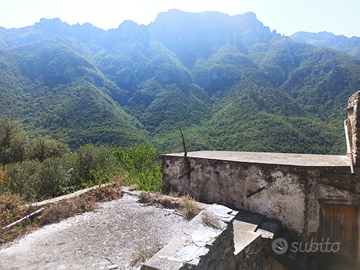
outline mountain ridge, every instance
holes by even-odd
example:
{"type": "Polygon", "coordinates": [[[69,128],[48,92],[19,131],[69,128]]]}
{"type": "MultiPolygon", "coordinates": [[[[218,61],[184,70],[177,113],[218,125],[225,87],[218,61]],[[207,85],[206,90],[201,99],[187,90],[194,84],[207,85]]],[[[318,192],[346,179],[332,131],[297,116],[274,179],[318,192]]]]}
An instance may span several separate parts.
{"type": "Polygon", "coordinates": [[[259,21],[254,13],[249,13],[231,16],[217,12],[191,13],[175,10],[159,14],[154,22],[147,26],[128,21],[121,23],[117,29],[103,30],[88,24],[70,26],[59,19],[43,19],[36,25],[18,29],[0,29],[0,117],[8,116],[22,120],[25,127],[33,136],[39,134],[57,136],[66,133],[71,147],[76,148],[91,141],[96,144],[104,143],[126,146],[144,142],[154,144],[160,153],[182,151],[182,142],[179,135],[178,126],[183,129],[189,150],[215,150],[260,151],[339,154],[345,151],[342,128],[344,113],[339,109],[346,106],[347,98],[360,88],[360,62],[354,57],[333,49],[300,43],[276,33],[259,21]]]}
{"type": "Polygon", "coordinates": [[[325,46],[333,48],[344,52],[354,56],[360,59],[360,37],[354,36],[350,38],[343,35],[336,35],[330,32],[323,31],[323,32],[314,33],[306,32],[296,32],[289,37],[299,42],[306,43],[316,46],[325,46]]]}

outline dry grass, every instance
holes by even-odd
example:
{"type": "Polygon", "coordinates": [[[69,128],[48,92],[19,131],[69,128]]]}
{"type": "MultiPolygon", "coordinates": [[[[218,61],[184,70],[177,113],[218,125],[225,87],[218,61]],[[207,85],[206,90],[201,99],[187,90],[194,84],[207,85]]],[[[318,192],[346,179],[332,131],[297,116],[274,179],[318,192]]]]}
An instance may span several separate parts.
{"type": "Polygon", "coordinates": [[[78,197],[43,206],[39,206],[35,207],[31,206],[26,206],[26,202],[22,201],[20,195],[7,193],[3,194],[0,198],[0,244],[4,244],[24,235],[29,232],[47,224],[57,222],[61,220],[72,216],[76,214],[93,210],[93,209],[97,202],[108,201],[122,197],[123,193],[118,185],[107,185],[90,191],[78,197]],[[42,207],[46,209],[38,215],[23,221],[7,229],[3,230],[2,228],[37,210],[42,207]]]}
{"type": "Polygon", "coordinates": [[[130,191],[133,191],[138,189],[138,185],[136,184],[134,184],[128,187],[129,192],[130,191]]]}
{"type": "Polygon", "coordinates": [[[164,207],[170,209],[177,209],[181,208],[181,204],[177,201],[178,200],[172,199],[168,197],[163,196],[158,199],[158,202],[164,207]]]}
{"type": "Polygon", "coordinates": [[[157,193],[145,192],[141,192],[138,197],[140,203],[144,203],[151,204],[164,207],[170,209],[178,209],[181,215],[185,216],[187,219],[191,219],[197,215],[201,211],[197,204],[196,200],[188,195],[180,197],[165,196],[161,196],[161,195],[157,193]]]}
{"type": "Polygon", "coordinates": [[[189,196],[191,195],[187,194],[186,196],[182,196],[181,198],[183,207],[186,212],[186,217],[190,219],[194,217],[198,214],[199,214],[200,210],[197,205],[197,203],[195,199],[189,196]]]}
{"type": "Polygon", "coordinates": [[[150,192],[146,192],[142,191],[138,197],[139,198],[139,202],[142,203],[150,203],[152,201],[152,197],[150,192]]]}
{"type": "Polygon", "coordinates": [[[220,221],[212,212],[206,211],[205,211],[201,218],[204,225],[215,229],[222,229],[222,225],[220,221]]]}
{"type": "Polygon", "coordinates": [[[159,243],[150,243],[147,241],[143,242],[145,243],[141,243],[136,246],[133,251],[131,255],[132,263],[133,266],[137,264],[138,263],[142,263],[154,256],[162,247],[159,243]]]}

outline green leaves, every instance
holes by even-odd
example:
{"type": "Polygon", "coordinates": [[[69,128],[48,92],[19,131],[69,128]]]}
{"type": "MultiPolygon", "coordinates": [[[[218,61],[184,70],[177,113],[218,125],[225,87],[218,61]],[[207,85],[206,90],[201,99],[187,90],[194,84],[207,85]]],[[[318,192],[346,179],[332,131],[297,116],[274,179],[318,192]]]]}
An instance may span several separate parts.
{"type": "Polygon", "coordinates": [[[41,162],[37,160],[25,160],[25,161],[12,164],[6,168],[6,176],[9,180],[4,183],[6,185],[0,185],[1,194],[6,191],[9,192],[21,194],[26,201],[36,201],[61,195],[63,194],[63,188],[69,186],[71,177],[71,174],[69,173],[70,165],[64,158],[60,158],[52,157],[54,158],[49,158],[41,162]]]}
{"type": "Polygon", "coordinates": [[[27,152],[28,137],[25,131],[23,130],[18,121],[15,121],[8,118],[2,118],[0,121],[0,161],[4,164],[16,162],[24,160],[26,156],[27,152]]]}
{"type": "Polygon", "coordinates": [[[51,137],[38,135],[35,139],[31,140],[30,143],[28,153],[27,155],[29,159],[36,159],[42,162],[46,159],[53,157],[60,157],[69,152],[70,151],[67,145],[59,141],[49,138],[51,137]]]}
{"type": "Polygon", "coordinates": [[[117,169],[119,169],[120,173],[126,176],[128,185],[136,184],[140,190],[148,191],[153,190],[159,191],[161,188],[162,179],[162,175],[160,170],[160,166],[156,154],[156,150],[152,147],[148,145],[136,145],[135,147],[129,148],[123,148],[119,147],[114,149],[115,165],[117,169]]]}

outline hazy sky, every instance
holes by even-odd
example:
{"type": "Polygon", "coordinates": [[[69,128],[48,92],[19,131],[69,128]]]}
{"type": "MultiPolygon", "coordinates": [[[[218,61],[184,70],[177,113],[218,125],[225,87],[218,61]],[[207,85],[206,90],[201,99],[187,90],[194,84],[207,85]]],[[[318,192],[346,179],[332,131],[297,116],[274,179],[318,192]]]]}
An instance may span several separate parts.
{"type": "Polygon", "coordinates": [[[82,24],[88,22],[102,29],[117,28],[119,24],[125,20],[131,20],[146,25],[155,20],[157,13],[175,8],[185,11],[193,12],[210,11],[219,11],[230,15],[241,14],[250,11],[255,12],[258,19],[272,30],[276,29],[278,33],[290,35],[298,31],[318,32],[323,31],[332,32],[337,35],[360,36],[360,0],[126,0],[102,0],[98,1],[86,0],[0,0],[0,26],[7,28],[28,26],[40,21],[40,18],[53,18],[57,17],[71,25],[78,23],[82,24]]]}

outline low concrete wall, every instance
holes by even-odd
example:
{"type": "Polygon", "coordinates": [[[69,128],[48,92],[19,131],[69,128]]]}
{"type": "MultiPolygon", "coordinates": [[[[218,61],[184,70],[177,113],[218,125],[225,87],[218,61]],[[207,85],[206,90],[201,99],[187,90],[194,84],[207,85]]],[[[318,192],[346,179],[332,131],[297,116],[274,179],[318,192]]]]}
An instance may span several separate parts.
{"type": "MultiPolygon", "coordinates": [[[[264,243],[264,239],[260,236],[252,242],[245,248],[238,253],[235,257],[236,264],[233,270],[241,270],[245,269],[258,270],[276,270],[273,268],[274,262],[273,264],[274,259],[267,253],[263,247],[264,243]]],[[[283,267],[278,269],[284,269],[283,267]]]]}
{"type": "MultiPolygon", "coordinates": [[[[249,241],[239,250],[235,250],[234,228],[233,223],[238,212],[224,206],[214,204],[201,211],[200,214],[190,221],[188,225],[182,229],[182,233],[178,235],[150,259],[142,265],[141,270],[166,270],[170,269],[175,270],[272,270],[284,270],[282,266],[276,267],[276,261],[264,250],[265,241],[259,233],[249,241]]],[[[249,238],[248,234],[252,232],[243,231],[236,237],[245,238],[249,238]]]]}
{"type": "Polygon", "coordinates": [[[218,270],[231,269],[235,266],[233,229],[232,222],[238,212],[220,205],[212,205],[203,211],[191,221],[186,227],[182,229],[183,233],[177,236],[140,268],[143,270],[163,270],[167,269],[180,270],[190,269],[195,270],[218,270]]]}
{"type": "Polygon", "coordinates": [[[219,157],[218,152],[193,152],[188,154],[188,161],[180,154],[162,155],[163,188],[164,192],[174,191],[187,193],[197,198],[202,202],[223,204],[233,209],[242,209],[256,213],[262,214],[270,218],[280,220],[284,228],[290,230],[303,239],[318,236],[321,219],[322,204],[337,204],[360,205],[360,197],[356,190],[358,179],[356,175],[351,176],[346,157],[336,156],[301,155],[259,153],[253,153],[251,161],[241,160],[241,152],[238,152],[239,158],[232,157],[227,159],[219,157]],[[263,158],[268,154],[268,160],[263,158]],[[212,154],[217,157],[212,159],[212,154]],[[257,163],[257,159],[263,159],[257,163]]]}

